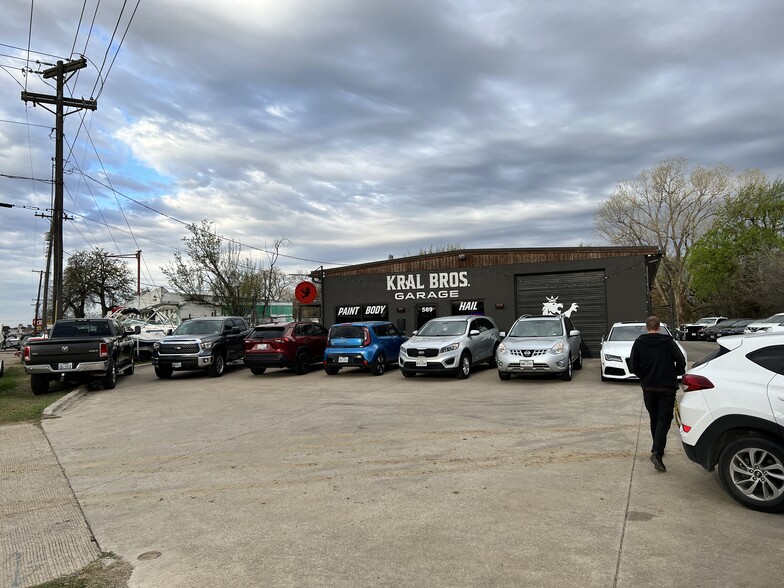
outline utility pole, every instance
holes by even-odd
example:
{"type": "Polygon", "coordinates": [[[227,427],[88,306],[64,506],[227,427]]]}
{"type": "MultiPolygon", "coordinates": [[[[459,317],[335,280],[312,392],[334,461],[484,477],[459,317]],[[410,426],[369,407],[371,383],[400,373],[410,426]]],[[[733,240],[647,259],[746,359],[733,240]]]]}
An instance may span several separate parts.
{"type": "Polygon", "coordinates": [[[45,95],[23,91],[20,96],[24,102],[33,102],[34,106],[39,104],[56,115],[56,134],[55,173],[54,186],[55,190],[51,233],[54,261],[54,266],[52,278],[54,321],[63,317],[63,221],[64,217],[63,198],[63,171],[64,115],[74,113],[76,109],[64,114],[64,108],[97,110],[97,101],[64,97],[64,85],[74,72],[87,66],[86,58],[66,62],[58,61],[56,66],[43,71],[43,79],[56,78],[56,96],[45,95]],[[44,106],[47,104],[55,105],[54,111],[44,106]]]}

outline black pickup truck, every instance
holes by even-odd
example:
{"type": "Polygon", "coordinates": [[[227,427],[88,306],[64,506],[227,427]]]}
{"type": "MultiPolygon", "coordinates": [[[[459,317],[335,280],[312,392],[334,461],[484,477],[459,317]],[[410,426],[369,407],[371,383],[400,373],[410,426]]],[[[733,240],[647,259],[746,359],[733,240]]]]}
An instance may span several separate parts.
{"type": "Polygon", "coordinates": [[[50,381],[61,380],[74,382],[100,378],[105,389],[113,389],[116,385],[117,373],[129,375],[134,372],[134,341],[130,338],[134,331],[126,331],[118,320],[104,318],[93,319],[61,319],[55,323],[48,338],[29,342],[23,349],[23,361],[26,373],[31,376],[31,387],[34,394],[45,394],[48,390],[50,381]]]}
{"type": "Polygon", "coordinates": [[[165,379],[170,377],[174,371],[185,370],[207,370],[212,377],[218,377],[223,374],[226,363],[242,359],[244,352],[244,339],[250,331],[244,319],[236,316],[230,316],[193,318],[182,322],[172,334],[164,337],[154,344],[152,361],[158,378],[165,379]]]}

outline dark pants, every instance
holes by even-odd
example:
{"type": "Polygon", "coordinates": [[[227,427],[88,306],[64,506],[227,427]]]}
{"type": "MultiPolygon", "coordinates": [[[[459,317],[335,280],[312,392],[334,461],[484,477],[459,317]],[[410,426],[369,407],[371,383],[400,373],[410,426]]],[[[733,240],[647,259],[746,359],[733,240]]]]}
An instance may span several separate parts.
{"type": "Polygon", "coordinates": [[[643,394],[645,406],[649,414],[651,431],[653,442],[651,453],[657,454],[660,458],[664,453],[668,434],[673,418],[676,391],[668,392],[647,390],[643,389],[643,394]]]}

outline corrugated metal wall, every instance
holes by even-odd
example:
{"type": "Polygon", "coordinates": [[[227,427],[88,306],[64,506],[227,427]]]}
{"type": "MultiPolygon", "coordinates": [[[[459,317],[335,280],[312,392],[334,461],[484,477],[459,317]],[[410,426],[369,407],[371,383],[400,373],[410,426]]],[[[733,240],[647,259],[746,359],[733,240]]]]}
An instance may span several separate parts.
{"type": "Polygon", "coordinates": [[[569,315],[576,328],[580,330],[583,342],[583,352],[586,357],[598,357],[602,337],[605,333],[607,323],[606,290],[604,271],[588,271],[523,275],[516,276],[515,303],[518,316],[524,314],[541,315],[549,299],[557,298],[551,307],[569,315]],[[575,304],[576,308],[569,312],[575,304]]]}

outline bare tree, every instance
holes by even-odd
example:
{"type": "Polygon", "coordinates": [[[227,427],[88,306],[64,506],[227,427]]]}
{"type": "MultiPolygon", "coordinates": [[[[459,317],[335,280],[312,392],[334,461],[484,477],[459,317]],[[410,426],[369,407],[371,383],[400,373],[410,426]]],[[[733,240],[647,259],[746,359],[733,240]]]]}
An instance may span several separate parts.
{"type": "Polygon", "coordinates": [[[293,295],[293,278],[284,273],[275,267],[279,258],[281,248],[292,242],[284,238],[274,241],[272,250],[266,252],[269,261],[269,265],[268,269],[261,272],[262,286],[263,316],[270,316],[270,302],[283,300],[288,296],[290,299],[289,290],[293,295]]]}
{"type": "Polygon", "coordinates": [[[223,312],[243,316],[253,315],[257,304],[262,299],[264,292],[264,277],[262,269],[258,263],[249,258],[243,258],[241,245],[233,241],[227,240],[213,231],[211,222],[203,220],[200,225],[194,224],[186,225],[192,236],[182,238],[186,246],[188,255],[186,259],[179,253],[175,253],[175,261],[162,269],[171,286],[189,300],[200,303],[217,305],[223,312]]]}
{"type": "Polygon", "coordinates": [[[635,180],[621,182],[608,199],[602,202],[594,216],[596,234],[612,244],[622,246],[656,246],[665,254],[655,286],[656,304],[666,304],[672,294],[676,323],[688,316],[689,276],[685,269],[685,258],[692,244],[710,227],[717,210],[731,195],[737,183],[728,166],[697,167],[689,171],[689,162],[685,159],[667,159],[652,169],[642,171],[635,180]]]}

